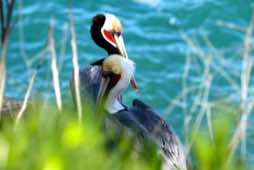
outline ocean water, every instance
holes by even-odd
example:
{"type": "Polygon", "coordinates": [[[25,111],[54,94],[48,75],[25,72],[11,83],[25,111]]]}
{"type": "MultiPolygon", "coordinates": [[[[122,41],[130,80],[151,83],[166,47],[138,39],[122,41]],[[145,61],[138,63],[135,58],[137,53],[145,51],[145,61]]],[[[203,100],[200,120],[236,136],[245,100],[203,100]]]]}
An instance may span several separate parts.
{"type": "MultiPolygon", "coordinates": [[[[240,99],[239,92],[233,84],[240,86],[240,73],[242,69],[242,56],[244,36],[242,29],[248,27],[254,7],[254,2],[250,0],[205,0],[180,0],[176,1],[162,0],[131,0],[127,1],[107,0],[85,0],[73,1],[71,5],[65,0],[49,0],[39,1],[27,0],[16,2],[14,20],[16,21],[11,34],[8,52],[7,96],[23,98],[32,70],[41,62],[41,67],[35,82],[33,93],[40,96],[52,97],[54,93],[52,86],[50,68],[50,58],[48,54],[41,54],[47,42],[49,22],[53,25],[58,60],[60,67],[61,88],[65,95],[69,95],[69,81],[72,70],[68,12],[71,6],[77,37],[78,55],[81,68],[92,62],[105,56],[105,52],[94,44],[91,39],[89,30],[92,17],[98,13],[113,13],[121,19],[124,29],[124,38],[129,57],[136,62],[136,76],[140,91],[134,93],[130,87],[123,98],[129,105],[134,97],[138,97],[155,108],[173,126],[177,133],[183,135],[183,115],[180,108],[171,109],[170,115],[167,109],[172,102],[182,91],[183,76],[186,69],[186,63],[188,56],[193,56],[188,66],[189,74],[186,79],[188,86],[201,84],[204,70],[204,63],[197,57],[200,52],[205,54],[204,59],[209,55],[213,56],[210,72],[212,79],[209,97],[209,101],[214,101],[225,98],[237,105],[240,99]],[[187,37],[196,44],[195,48],[184,38],[187,37]],[[231,29],[228,23],[233,24],[235,28],[231,29]],[[225,77],[230,77],[230,81],[225,77]]],[[[253,127],[254,119],[252,115],[249,122],[248,145],[250,158],[254,163],[254,154],[253,127]]],[[[186,106],[191,104],[194,98],[190,97],[186,106]]],[[[190,95],[195,97],[195,92],[190,95]]]]}

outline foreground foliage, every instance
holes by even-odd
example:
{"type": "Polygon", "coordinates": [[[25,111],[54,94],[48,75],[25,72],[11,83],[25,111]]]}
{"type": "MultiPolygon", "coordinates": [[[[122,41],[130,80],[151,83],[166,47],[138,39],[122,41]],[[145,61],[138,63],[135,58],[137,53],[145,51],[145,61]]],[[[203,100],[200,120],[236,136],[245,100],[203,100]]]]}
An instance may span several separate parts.
{"type": "Polygon", "coordinates": [[[37,169],[50,170],[73,169],[77,170],[82,169],[92,170],[97,169],[113,170],[114,169],[131,169],[135,170],[145,169],[149,170],[156,169],[161,165],[156,152],[152,149],[154,151],[143,153],[141,149],[139,154],[133,153],[133,138],[119,137],[122,139],[113,147],[108,147],[109,135],[105,136],[104,131],[92,117],[87,115],[86,119],[83,120],[82,125],[80,125],[77,119],[76,111],[70,107],[65,107],[63,112],[58,112],[56,108],[47,104],[39,103],[38,104],[31,106],[26,113],[24,118],[19,124],[15,126],[13,121],[11,120],[4,119],[1,124],[0,139],[0,169],[37,169]]]}
{"type": "MultiPolygon", "coordinates": [[[[113,129],[118,129],[117,125],[111,127],[111,131],[106,133],[105,129],[100,126],[102,123],[95,120],[91,114],[84,114],[84,118],[81,127],[77,119],[77,114],[74,108],[70,107],[70,104],[65,104],[64,111],[60,112],[52,105],[39,102],[29,107],[24,117],[20,123],[15,125],[13,119],[2,119],[1,123],[0,138],[0,169],[36,169],[51,170],[74,169],[90,169],[117,170],[122,169],[141,170],[153,170],[160,169],[161,165],[160,157],[153,145],[146,141],[144,146],[137,144],[137,138],[132,135],[121,132],[121,137],[117,136],[113,129]]],[[[245,163],[233,155],[229,160],[228,146],[232,124],[228,115],[214,121],[214,138],[212,140],[205,129],[191,135],[190,138],[193,142],[193,146],[190,155],[192,164],[190,169],[210,170],[235,170],[246,169],[245,163]]]]}

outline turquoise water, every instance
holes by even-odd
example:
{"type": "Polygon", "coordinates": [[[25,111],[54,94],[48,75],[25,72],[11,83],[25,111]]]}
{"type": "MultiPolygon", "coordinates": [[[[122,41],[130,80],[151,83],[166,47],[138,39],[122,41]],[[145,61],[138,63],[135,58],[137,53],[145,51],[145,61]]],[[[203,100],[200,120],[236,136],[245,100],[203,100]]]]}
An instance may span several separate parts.
{"type": "MultiPolygon", "coordinates": [[[[222,0],[181,0],[177,1],[161,0],[131,0],[127,2],[102,0],[81,0],[73,2],[72,7],[76,32],[80,66],[84,67],[91,62],[105,56],[105,52],[96,46],[91,39],[89,31],[92,15],[103,12],[113,13],[120,18],[124,27],[124,39],[129,56],[137,63],[136,75],[139,86],[139,93],[133,92],[130,88],[126,93],[125,99],[129,104],[133,97],[138,97],[150,104],[163,115],[167,114],[167,108],[170,103],[182,90],[182,79],[187,55],[191,53],[195,56],[196,52],[183,40],[183,35],[190,37],[197,43],[199,48],[207,54],[213,54],[215,58],[212,62],[211,72],[213,76],[210,92],[209,100],[213,100],[228,97],[235,103],[239,102],[239,94],[214,67],[218,65],[231,77],[236,84],[240,85],[241,58],[244,33],[238,30],[229,28],[220,24],[222,22],[228,22],[244,28],[248,26],[251,19],[251,14],[254,7],[254,2],[250,0],[222,0]],[[213,45],[213,49],[206,44],[204,37],[208,38],[213,45]]],[[[60,76],[61,80],[61,87],[65,93],[64,95],[68,95],[70,77],[72,70],[70,40],[68,29],[69,20],[68,15],[68,2],[62,0],[50,1],[52,0],[37,1],[27,0],[17,2],[15,14],[16,23],[12,31],[8,53],[8,66],[7,95],[17,97],[23,97],[31,74],[31,69],[37,65],[40,59],[37,54],[45,48],[49,22],[53,20],[58,59],[61,64],[60,76]]],[[[43,55],[43,63],[35,83],[34,93],[41,96],[54,96],[51,80],[49,55],[43,55]]],[[[201,61],[196,58],[190,65],[190,74],[187,79],[189,85],[199,85],[204,69],[201,61]]],[[[178,133],[182,134],[183,124],[181,109],[174,109],[167,119],[178,133]]],[[[252,146],[248,154],[253,155],[253,133],[249,133],[248,146],[252,146]]],[[[253,115],[250,119],[250,127],[254,122],[253,115]]],[[[189,104],[194,100],[190,97],[189,104]]],[[[249,158],[254,162],[253,156],[249,158]]]]}

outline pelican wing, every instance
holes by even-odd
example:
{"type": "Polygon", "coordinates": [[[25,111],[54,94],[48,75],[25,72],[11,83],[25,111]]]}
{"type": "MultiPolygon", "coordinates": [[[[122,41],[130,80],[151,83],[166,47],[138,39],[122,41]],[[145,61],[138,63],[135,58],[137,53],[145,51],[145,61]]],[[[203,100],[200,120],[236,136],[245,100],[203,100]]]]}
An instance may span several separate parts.
{"type": "Polygon", "coordinates": [[[178,138],[171,129],[169,125],[149,106],[137,99],[136,98],[133,102],[133,107],[131,108],[130,109],[133,115],[136,119],[148,132],[146,136],[148,137],[156,143],[160,148],[166,161],[168,169],[172,170],[175,169],[186,169],[186,160],[182,145],[181,144],[178,138]]]}
{"type": "Polygon", "coordinates": [[[112,115],[115,118],[124,126],[134,131],[139,133],[139,134],[143,136],[143,135],[148,133],[147,129],[141,124],[139,122],[131,111],[130,113],[129,111],[126,107],[126,109],[122,110],[117,113],[112,115]]]}
{"type": "MultiPolygon", "coordinates": [[[[102,75],[101,66],[97,65],[90,65],[80,71],[79,75],[80,81],[80,89],[82,104],[83,104],[89,101],[92,105],[95,105],[97,96],[98,94],[100,84],[102,75]]],[[[75,98],[74,83],[74,78],[73,76],[70,82],[71,90],[73,98],[76,104],[75,98]]]]}

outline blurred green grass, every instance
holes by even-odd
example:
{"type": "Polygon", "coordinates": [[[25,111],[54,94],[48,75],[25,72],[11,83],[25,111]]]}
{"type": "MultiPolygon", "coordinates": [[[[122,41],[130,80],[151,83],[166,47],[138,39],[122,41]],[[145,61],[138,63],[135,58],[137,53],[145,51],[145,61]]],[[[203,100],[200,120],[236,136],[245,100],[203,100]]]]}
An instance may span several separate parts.
{"type": "Polygon", "coordinates": [[[41,102],[37,102],[29,106],[24,116],[24,119],[16,126],[14,126],[14,120],[6,118],[2,120],[0,134],[0,169],[36,169],[51,170],[74,169],[85,169],[89,170],[100,169],[111,170],[126,169],[141,170],[139,169],[150,170],[157,169],[160,165],[160,159],[154,149],[148,145],[146,146],[151,148],[149,152],[140,151],[138,155],[134,150],[134,137],[132,136],[123,135],[114,148],[107,148],[107,142],[109,139],[99,122],[95,121],[90,114],[84,114],[84,119],[81,126],[79,123],[76,111],[71,104],[65,104],[63,111],[59,112],[55,106],[41,102]],[[146,154],[149,156],[144,156],[146,154]]]}
{"type": "MultiPolygon", "coordinates": [[[[21,121],[16,127],[14,119],[1,119],[0,136],[0,169],[41,169],[45,170],[80,169],[130,170],[147,170],[151,170],[160,169],[162,161],[153,144],[146,140],[142,141],[144,144],[137,147],[136,143],[137,139],[136,134],[129,134],[124,130],[119,134],[117,125],[113,126],[109,129],[105,130],[102,122],[93,118],[91,109],[85,106],[84,119],[82,125],[79,124],[77,113],[71,101],[66,101],[62,112],[58,111],[52,101],[34,101],[29,107],[21,121]]],[[[188,156],[190,164],[189,169],[206,170],[236,170],[253,169],[239,155],[239,151],[230,156],[230,150],[229,145],[236,126],[235,118],[239,111],[238,107],[218,103],[216,109],[211,111],[213,116],[212,120],[213,128],[211,128],[213,137],[211,140],[211,131],[204,127],[189,130],[185,137],[190,139],[191,143],[186,143],[191,145],[190,152],[188,156]]],[[[210,66],[214,66],[211,55],[204,53],[202,49],[199,51],[198,45],[189,38],[184,36],[183,38],[192,49],[204,66],[203,86],[204,91],[196,94],[201,96],[204,93],[207,99],[201,98],[202,107],[206,108],[210,101],[209,98],[210,86],[213,74],[210,70],[210,66]]],[[[245,67],[249,61],[251,54],[251,38],[254,20],[252,20],[248,28],[244,31],[246,35],[243,45],[244,56],[241,76],[243,76],[239,90],[246,98],[241,99],[241,106],[248,106],[252,101],[246,100],[249,92],[244,87],[249,84],[248,79],[251,74],[251,68],[245,67]]],[[[250,114],[251,109],[243,107],[242,112],[246,115],[250,114]]],[[[190,77],[188,69],[183,77],[187,78],[190,77]]],[[[213,47],[207,37],[207,45],[209,48],[213,47]]],[[[230,85],[239,88],[233,81],[229,81],[230,85]]],[[[187,113],[194,117],[191,113],[197,113],[196,109],[192,112],[187,113]]],[[[225,79],[229,79],[226,73],[225,79]]],[[[219,68],[216,63],[215,68],[219,68]]],[[[193,123],[195,128],[197,123],[193,123]]],[[[190,63],[186,62],[187,67],[190,63]]],[[[209,109],[205,109],[207,113],[209,109]]],[[[2,73],[6,71],[3,69],[2,73]]]]}
{"type": "MultiPolygon", "coordinates": [[[[102,122],[100,122],[93,117],[92,111],[84,113],[84,118],[80,126],[76,111],[71,101],[64,102],[63,112],[59,112],[53,102],[46,102],[38,101],[29,106],[22,120],[15,127],[13,119],[2,119],[0,133],[0,169],[31,169],[54,170],[73,169],[77,170],[82,169],[93,170],[97,169],[110,170],[154,170],[161,169],[162,162],[155,146],[148,141],[144,140],[144,145],[139,145],[137,150],[137,139],[136,134],[122,133],[121,137],[117,137],[117,133],[113,130],[119,129],[117,124],[111,127],[109,132],[105,130],[102,122]],[[117,140],[112,147],[107,147],[108,140],[117,140]]],[[[229,116],[218,117],[213,120],[214,134],[214,141],[209,136],[208,129],[202,128],[196,133],[193,132],[190,137],[193,141],[193,145],[189,157],[189,169],[206,170],[242,170],[247,169],[247,164],[237,156],[233,156],[229,159],[228,145],[234,124],[230,115],[234,111],[227,106],[217,106],[216,113],[224,112],[229,116]]]]}
{"type": "Polygon", "coordinates": [[[231,137],[230,132],[232,131],[233,125],[231,120],[230,117],[225,117],[221,118],[214,119],[213,122],[214,131],[213,135],[213,139],[212,141],[207,131],[199,132],[199,133],[194,135],[193,133],[193,140],[194,142],[192,150],[192,154],[194,158],[197,169],[202,170],[243,170],[248,169],[245,160],[241,160],[240,156],[234,155],[230,155],[229,144],[231,137]]]}

